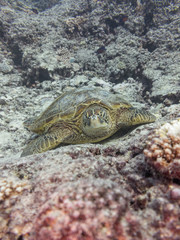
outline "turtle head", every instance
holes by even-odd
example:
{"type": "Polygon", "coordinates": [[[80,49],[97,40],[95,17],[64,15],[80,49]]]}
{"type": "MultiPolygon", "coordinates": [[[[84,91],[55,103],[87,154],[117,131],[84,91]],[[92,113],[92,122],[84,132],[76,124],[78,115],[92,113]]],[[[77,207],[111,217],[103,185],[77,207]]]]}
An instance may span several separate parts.
{"type": "Polygon", "coordinates": [[[30,118],[23,122],[24,128],[25,128],[30,131],[37,133],[41,132],[40,131],[36,123],[37,122],[35,117],[31,117],[33,118],[30,118]]]}
{"type": "Polygon", "coordinates": [[[91,137],[101,137],[105,136],[111,127],[111,121],[110,116],[108,110],[100,106],[96,105],[91,105],[93,106],[88,107],[84,113],[83,114],[83,125],[82,127],[85,134],[91,137]]]}
{"type": "Polygon", "coordinates": [[[29,130],[31,130],[32,125],[34,124],[35,120],[34,118],[31,118],[27,119],[27,120],[23,122],[24,127],[29,130]]]}

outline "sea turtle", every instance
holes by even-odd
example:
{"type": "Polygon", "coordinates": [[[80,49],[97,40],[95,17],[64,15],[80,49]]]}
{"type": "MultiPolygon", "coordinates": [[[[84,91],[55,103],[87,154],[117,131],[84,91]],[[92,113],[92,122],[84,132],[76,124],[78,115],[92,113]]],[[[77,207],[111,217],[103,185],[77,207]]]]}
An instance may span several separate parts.
{"type": "Polygon", "coordinates": [[[39,116],[25,121],[24,127],[40,135],[37,138],[31,141],[25,148],[21,156],[25,156],[37,153],[40,153],[56,147],[61,143],[75,144],[84,143],[92,143],[101,141],[111,136],[119,130],[126,127],[137,126],[143,124],[150,123],[155,121],[155,116],[144,110],[140,110],[135,108],[129,103],[121,98],[121,95],[117,93],[112,93],[96,87],[81,87],[81,88],[71,91],[65,93],[59,97],[39,116]]]}

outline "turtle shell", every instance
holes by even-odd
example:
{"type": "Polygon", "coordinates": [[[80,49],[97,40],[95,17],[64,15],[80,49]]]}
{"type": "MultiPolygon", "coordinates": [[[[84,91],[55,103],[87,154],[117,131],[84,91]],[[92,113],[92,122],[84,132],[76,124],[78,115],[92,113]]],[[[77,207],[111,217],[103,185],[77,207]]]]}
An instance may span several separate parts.
{"type": "Polygon", "coordinates": [[[100,103],[108,109],[127,108],[133,107],[128,102],[121,98],[120,94],[116,93],[112,93],[99,88],[91,87],[82,87],[72,91],[67,92],[63,94],[59,97],[37,118],[33,118],[33,121],[29,120],[27,128],[32,131],[39,133],[44,131],[46,128],[46,126],[51,126],[55,123],[60,120],[66,121],[70,121],[81,112],[85,110],[88,107],[93,104],[100,103]]]}

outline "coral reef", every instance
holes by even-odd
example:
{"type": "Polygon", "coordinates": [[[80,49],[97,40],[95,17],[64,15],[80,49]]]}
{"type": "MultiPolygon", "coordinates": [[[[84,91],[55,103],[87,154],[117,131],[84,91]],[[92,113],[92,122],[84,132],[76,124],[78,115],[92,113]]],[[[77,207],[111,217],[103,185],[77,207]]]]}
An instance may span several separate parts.
{"type": "MultiPolygon", "coordinates": [[[[45,153],[24,158],[13,158],[9,164],[0,162],[0,166],[3,176],[11,176],[14,172],[20,179],[11,179],[11,186],[18,186],[19,183],[24,183],[24,177],[28,176],[27,184],[31,187],[26,191],[24,190],[16,195],[0,201],[0,238],[7,240],[17,239],[32,240],[50,239],[54,240],[61,239],[80,239],[91,240],[100,239],[107,240],[111,239],[132,240],[149,239],[162,240],[166,239],[177,240],[179,233],[179,213],[180,189],[178,185],[167,181],[165,183],[149,174],[145,178],[145,167],[147,167],[142,156],[142,149],[137,150],[137,137],[127,141],[127,148],[117,144],[116,148],[97,145],[91,145],[91,149],[86,146],[68,146],[45,153]],[[123,151],[127,152],[130,148],[128,156],[124,156],[123,151]]],[[[5,184],[9,189],[8,181],[4,179],[2,182],[2,188],[5,184]]],[[[142,141],[138,144],[142,147],[142,141]]]]}
{"type": "Polygon", "coordinates": [[[65,25],[66,31],[70,32],[71,33],[75,32],[76,31],[81,32],[83,29],[83,24],[88,20],[82,16],[76,16],[78,17],[69,18],[65,21],[65,25]]]}
{"type": "Polygon", "coordinates": [[[158,171],[167,177],[180,179],[180,118],[169,123],[166,123],[150,135],[148,138],[146,149],[145,148],[144,153],[146,157],[147,162],[151,165],[158,171]]]}
{"type": "Polygon", "coordinates": [[[169,122],[180,117],[180,87],[179,83],[180,73],[179,63],[180,59],[180,41],[179,36],[180,0],[129,0],[123,1],[85,0],[0,0],[0,168],[0,240],[31,240],[38,239],[69,240],[82,239],[95,240],[97,235],[100,239],[121,240],[180,240],[179,222],[180,210],[179,159],[178,144],[173,144],[180,120],[169,122]],[[122,138],[118,135],[113,139],[97,144],[66,146],[41,154],[23,158],[19,157],[21,150],[31,134],[23,129],[23,121],[31,115],[37,115],[64,91],[82,87],[81,86],[99,86],[108,91],[118,92],[136,107],[148,109],[151,113],[159,113],[159,118],[155,123],[139,127],[122,138]],[[143,152],[147,138],[151,131],[144,157],[143,152]],[[98,55],[97,50],[102,46],[106,49],[98,55]],[[161,122],[166,123],[164,127],[158,128],[161,122]],[[157,131],[151,132],[156,127],[157,131]],[[45,233],[50,234],[46,238],[45,233]],[[97,229],[93,224],[97,224],[97,229]]]}
{"type": "Polygon", "coordinates": [[[92,180],[79,181],[70,185],[68,184],[63,184],[47,203],[42,207],[34,223],[34,225],[30,239],[35,240],[54,239],[82,239],[86,240],[101,239],[105,240],[112,239],[125,239],[123,226],[121,220],[125,214],[128,204],[127,198],[128,199],[130,195],[125,189],[117,188],[116,184],[110,181],[104,181],[100,179],[96,181],[92,180]]]}
{"type": "MultiPolygon", "coordinates": [[[[7,227],[9,224],[11,217],[12,210],[16,204],[20,197],[24,192],[27,192],[30,187],[29,183],[25,180],[21,181],[17,178],[15,178],[10,176],[8,177],[1,177],[0,180],[0,239],[8,239],[10,238],[6,238],[4,233],[7,231],[7,227]]],[[[18,226],[18,221],[17,219],[16,226],[18,226]]],[[[14,229],[14,232],[17,232],[17,229],[14,229]]]]}
{"type": "Polygon", "coordinates": [[[27,189],[27,183],[25,182],[19,182],[11,180],[8,178],[0,178],[0,201],[3,201],[9,198],[14,197],[21,193],[25,189],[27,189]]]}
{"type": "Polygon", "coordinates": [[[152,239],[161,240],[175,240],[179,239],[180,234],[179,221],[180,208],[179,207],[179,196],[178,192],[180,191],[180,187],[178,185],[174,184],[169,184],[165,185],[161,185],[158,189],[157,186],[153,187],[148,190],[148,192],[152,199],[150,204],[149,205],[143,213],[142,219],[143,217],[145,222],[148,221],[148,226],[149,228],[153,228],[154,233],[152,239]],[[154,216],[153,220],[149,218],[149,214],[155,214],[160,216],[158,217],[154,216]]]}

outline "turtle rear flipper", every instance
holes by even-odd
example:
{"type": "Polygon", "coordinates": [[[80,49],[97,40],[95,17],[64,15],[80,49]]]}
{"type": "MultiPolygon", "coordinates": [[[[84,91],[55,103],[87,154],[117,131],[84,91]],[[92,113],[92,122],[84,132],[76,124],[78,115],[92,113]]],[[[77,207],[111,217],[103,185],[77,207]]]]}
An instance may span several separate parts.
{"type": "Polygon", "coordinates": [[[22,153],[21,156],[22,157],[34,154],[41,153],[47,151],[56,147],[72,134],[72,130],[66,127],[62,126],[63,127],[55,125],[51,128],[51,130],[44,134],[31,141],[25,148],[22,153]]]}

